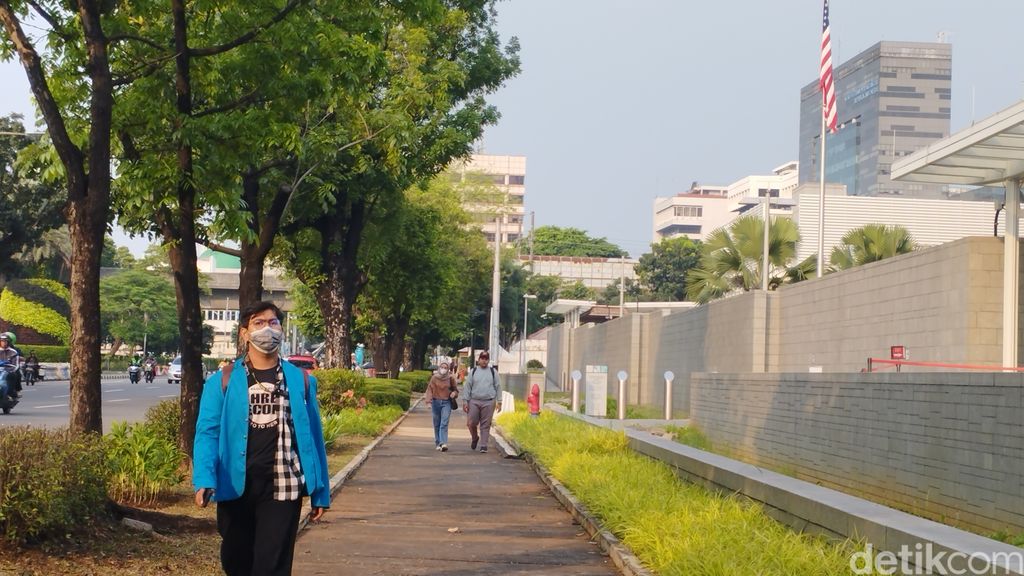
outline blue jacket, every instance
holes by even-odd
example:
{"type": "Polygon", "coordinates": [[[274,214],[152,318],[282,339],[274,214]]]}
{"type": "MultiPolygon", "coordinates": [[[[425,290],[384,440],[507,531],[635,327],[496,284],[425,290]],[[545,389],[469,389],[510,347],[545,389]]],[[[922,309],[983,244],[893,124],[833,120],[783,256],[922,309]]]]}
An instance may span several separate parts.
{"type": "MultiPolygon", "coordinates": [[[[241,359],[235,361],[226,391],[222,391],[221,370],[212,374],[204,384],[196,428],[193,453],[193,485],[196,492],[201,488],[215,488],[215,501],[226,501],[239,498],[245,488],[247,436],[249,428],[249,404],[247,374],[241,359]]],[[[282,361],[295,432],[294,441],[312,506],[325,508],[330,506],[330,486],[320,413],[316,399],[316,380],[310,375],[307,404],[303,371],[286,361],[282,361]]]]}

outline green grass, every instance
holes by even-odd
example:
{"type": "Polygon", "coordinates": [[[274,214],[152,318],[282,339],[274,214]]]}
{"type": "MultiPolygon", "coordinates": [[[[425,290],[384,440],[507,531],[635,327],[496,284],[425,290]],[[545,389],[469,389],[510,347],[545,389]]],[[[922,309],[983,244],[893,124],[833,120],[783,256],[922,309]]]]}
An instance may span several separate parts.
{"type": "Polygon", "coordinates": [[[397,419],[404,412],[399,406],[391,405],[372,405],[362,410],[346,409],[336,413],[323,415],[324,442],[330,447],[340,436],[365,436],[374,437],[380,434],[386,427],[397,419]]]}
{"type": "Polygon", "coordinates": [[[666,431],[671,434],[676,442],[702,450],[708,451],[712,451],[711,444],[705,435],[698,429],[692,426],[683,427],[671,426],[667,426],[666,431]]]}
{"type": "Polygon", "coordinates": [[[540,418],[531,419],[520,413],[500,417],[499,422],[525,450],[529,452],[572,492],[649,567],[662,576],[730,576],[739,574],[801,576],[850,574],[849,557],[858,548],[851,541],[834,543],[820,537],[796,533],[767,516],[759,506],[736,498],[719,496],[697,486],[680,481],[668,466],[636,454],[628,449],[625,434],[587,425],[545,411],[540,418]]]}

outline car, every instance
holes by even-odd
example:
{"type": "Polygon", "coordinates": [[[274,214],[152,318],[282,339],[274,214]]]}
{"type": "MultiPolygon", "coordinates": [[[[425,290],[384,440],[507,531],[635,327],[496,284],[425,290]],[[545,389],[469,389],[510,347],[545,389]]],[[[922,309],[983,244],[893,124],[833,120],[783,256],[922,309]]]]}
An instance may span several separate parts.
{"type": "MultiPolygon", "coordinates": [[[[180,384],[182,373],[182,360],[181,356],[177,356],[171,361],[167,372],[169,384],[180,384]]],[[[203,379],[208,378],[209,371],[204,362],[203,366],[203,379]]]]}
{"type": "Polygon", "coordinates": [[[318,363],[315,357],[311,355],[305,355],[298,354],[289,356],[286,360],[296,366],[305,370],[314,370],[318,369],[318,363]]]}

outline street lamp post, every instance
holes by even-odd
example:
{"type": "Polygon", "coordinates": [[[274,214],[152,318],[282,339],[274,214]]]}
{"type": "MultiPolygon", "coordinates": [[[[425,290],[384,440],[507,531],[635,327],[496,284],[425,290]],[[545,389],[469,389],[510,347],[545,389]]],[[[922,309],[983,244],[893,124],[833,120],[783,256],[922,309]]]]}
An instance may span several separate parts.
{"type": "Polygon", "coordinates": [[[521,373],[526,373],[526,369],[524,361],[524,349],[526,341],[528,328],[528,303],[530,299],[536,299],[537,295],[527,294],[523,294],[524,302],[524,313],[522,335],[520,342],[520,357],[519,362],[521,373]]]}

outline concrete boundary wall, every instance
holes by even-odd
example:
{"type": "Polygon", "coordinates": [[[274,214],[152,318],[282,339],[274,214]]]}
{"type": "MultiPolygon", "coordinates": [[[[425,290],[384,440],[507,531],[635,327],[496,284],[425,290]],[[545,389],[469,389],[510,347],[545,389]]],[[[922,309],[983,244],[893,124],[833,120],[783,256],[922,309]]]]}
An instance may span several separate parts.
{"type": "MultiPolygon", "coordinates": [[[[767,294],[755,290],[692,309],[670,312],[628,313],[625,317],[598,324],[569,329],[564,324],[549,331],[548,380],[567,388],[571,371],[589,364],[607,364],[610,374],[624,368],[630,375],[630,402],[658,408],[664,408],[664,371],[676,373],[673,406],[683,416],[689,412],[689,374],[695,372],[752,373],[775,372],[805,372],[816,367],[825,372],[857,372],[866,366],[867,357],[887,357],[891,345],[905,345],[914,360],[996,365],[1001,359],[1002,238],[972,237],[795,284],[767,294]]],[[[1024,358],[1024,306],[1020,322],[1022,332],[1020,357],[1024,358]]],[[[908,371],[927,371],[908,366],[908,371]]]]}
{"type": "Polygon", "coordinates": [[[926,517],[983,532],[1024,531],[1024,420],[1021,416],[1024,393],[1024,375],[984,373],[968,374],[932,373],[800,374],[695,374],[692,380],[692,421],[714,445],[744,461],[786,471],[800,478],[864,497],[926,517]]]}
{"type": "MultiPolygon", "coordinates": [[[[841,492],[688,446],[642,431],[624,428],[630,447],[637,452],[671,466],[681,478],[721,493],[740,495],[763,505],[766,513],[797,531],[823,534],[834,537],[861,539],[871,543],[877,551],[885,550],[898,553],[903,545],[913,552],[916,545],[930,545],[934,553],[944,552],[946,557],[953,553],[993,560],[987,572],[970,572],[992,574],[1024,574],[1024,549],[1016,547],[900,511],[841,492]]],[[[622,422],[594,418],[572,413],[559,406],[547,405],[547,409],[602,427],[621,429],[622,422]]],[[[964,570],[968,567],[962,562],[956,562],[950,568],[964,570]]]]}

